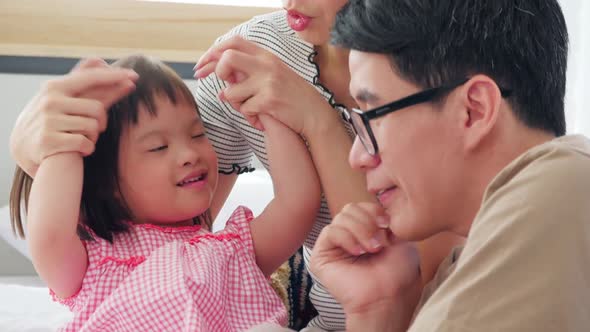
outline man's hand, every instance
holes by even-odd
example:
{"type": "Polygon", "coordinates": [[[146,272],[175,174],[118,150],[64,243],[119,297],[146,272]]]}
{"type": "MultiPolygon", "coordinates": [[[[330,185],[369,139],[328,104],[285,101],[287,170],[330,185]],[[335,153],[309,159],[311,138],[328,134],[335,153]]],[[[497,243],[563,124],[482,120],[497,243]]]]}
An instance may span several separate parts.
{"type": "Polygon", "coordinates": [[[100,59],[88,59],[80,62],[69,74],[46,82],[39,92],[26,106],[19,116],[10,137],[10,149],[13,157],[21,168],[33,177],[41,161],[48,156],[62,152],[79,152],[85,156],[91,154],[94,150],[94,145],[100,133],[106,128],[107,118],[107,111],[110,106],[134,89],[137,76],[135,72],[125,69],[111,67],[100,59]]]}
{"type": "Polygon", "coordinates": [[[419,294],[420,278],[418,253],[412,244],[397,240],[388,228],[389,219],[380,205],[372,203],[348,204],[321,233],[315,245],[311,259],[311,271],[322,284],[341,304],[348,317],[360,318],[365,317],[373,319],[378,316],[384,319],[397,320],[391,324],[401,324],[407,327],[419,294]],[[393,312],[404,307],[403,312],[393,312]],[[382,314],[389,312],[389,316],[382,314]]]}

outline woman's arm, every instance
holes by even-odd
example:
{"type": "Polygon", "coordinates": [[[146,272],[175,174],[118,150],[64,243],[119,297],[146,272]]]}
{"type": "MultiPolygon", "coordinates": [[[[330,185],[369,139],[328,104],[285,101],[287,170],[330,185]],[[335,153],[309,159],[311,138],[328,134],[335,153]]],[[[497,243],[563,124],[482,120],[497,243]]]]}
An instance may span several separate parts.
{"type": "Polygon", "coordinates": [[[251,231],[258,265],[266,276],[270,275],[300,247],[314,223],[320,203],[321,189],[315,169],[303,140],[299,136],[279,122],[267,116],[262,115],[260,119],[265,129],[267,151],[275,197],[267,206],[260,216],[254,219],[251,224],[251,231]]]}
{"type": "Polygon", "coordinates": [[[241,112],[254,126],[259,127],[258,115],[267,114],[277,119],[296,132],[305,136],[309,144],[311,153],[332,215],[336,214],[347,204],[353,202],[373,202],[377,200],[367,192],[364,176],[360,173],[351,169],[348,162],[348,154],[352,145],[352,141],[339,115],[316,89],[282,62],[276,55],[251,42],[238,37],[233,37],[214,46],[200,59],[197,65],[196,77],[203,78],[214,72],[220,79],[232,83],[222,91],[222,98],[231,104],[233,108],[241,112]]]}
{"type": "Polygon", "coordinates": [[[32,185],[27,215],[28,241],[34,267],[41,278],[59,297],[66,298],[75,294],[80,288],[87,269],[88,259],[86,249],[77,234],[83,181],[83,160],[81,154],[77,153],[63,153],[47,157],[41,164],[32,185]]]}

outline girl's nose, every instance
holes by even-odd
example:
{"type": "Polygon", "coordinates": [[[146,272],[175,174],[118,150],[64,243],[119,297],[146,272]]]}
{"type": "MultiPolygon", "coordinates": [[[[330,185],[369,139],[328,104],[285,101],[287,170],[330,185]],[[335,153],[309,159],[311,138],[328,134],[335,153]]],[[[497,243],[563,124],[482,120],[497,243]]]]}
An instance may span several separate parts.
{"type": "Polygon", "coordinates": [[[199,158],[199,153],[195,149],[195,148],[189,145],[182,147],[181,151],[179,151],[179,163],[182,167],[196,165],[197,162],[199,158]]]}

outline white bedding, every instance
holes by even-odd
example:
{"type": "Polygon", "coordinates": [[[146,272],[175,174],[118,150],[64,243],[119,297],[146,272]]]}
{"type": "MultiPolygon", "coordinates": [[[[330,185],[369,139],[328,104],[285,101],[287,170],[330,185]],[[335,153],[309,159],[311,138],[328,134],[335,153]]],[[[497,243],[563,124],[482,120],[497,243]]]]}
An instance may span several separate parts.
{"type": "Polygon", "coordinates": [[[17,331],[28,332],[54,331],[65,323],[71,319],[72,315],[67,308],[52,301],[47,288],[42,286],[39,280],[34,277],[1,277],[0,282],[0,331],[7,332],[17,331]]]}

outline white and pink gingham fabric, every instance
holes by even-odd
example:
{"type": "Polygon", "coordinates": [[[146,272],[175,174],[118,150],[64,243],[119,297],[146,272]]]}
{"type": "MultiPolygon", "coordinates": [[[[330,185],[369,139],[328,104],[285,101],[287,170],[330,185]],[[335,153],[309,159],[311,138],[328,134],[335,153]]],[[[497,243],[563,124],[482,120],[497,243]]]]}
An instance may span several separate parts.
{"type": "Polygon", "coordinates": [[[134,225],[129,233],[116,235],[113,244],[100,238],[86,243],[89,259],[89,266],[80,291],[70,299],[55,299],[68,306],[75,313],[74,320],[64,327],[64,331],[242,331],[261,323],[268,322],[284,325],[287,319],[287,313],[282,303],[256,264],[249,223],[254,218],[248,208],[240,207],[232,214],[224,231],[212,233],[197,226],[177,228],[164,228],[151,225],[134,225]]]}

